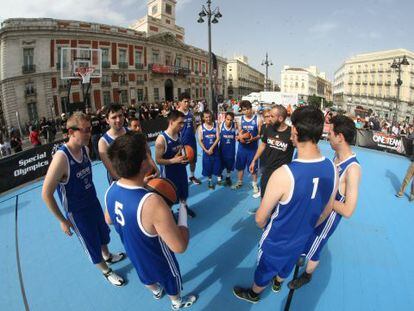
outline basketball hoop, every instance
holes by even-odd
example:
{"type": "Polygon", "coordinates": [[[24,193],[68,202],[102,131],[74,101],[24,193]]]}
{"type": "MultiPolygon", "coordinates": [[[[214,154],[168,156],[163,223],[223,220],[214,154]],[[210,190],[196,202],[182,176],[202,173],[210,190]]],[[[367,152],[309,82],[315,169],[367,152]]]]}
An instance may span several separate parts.
{"type": "Polygon", "coordinates": [[[75,74],[81,77],[82,79],[82,84],[85,84],[90,83],[91,74],[94,72],[95,68],[96,67],[77,67],[75,70],[75,74]]]}

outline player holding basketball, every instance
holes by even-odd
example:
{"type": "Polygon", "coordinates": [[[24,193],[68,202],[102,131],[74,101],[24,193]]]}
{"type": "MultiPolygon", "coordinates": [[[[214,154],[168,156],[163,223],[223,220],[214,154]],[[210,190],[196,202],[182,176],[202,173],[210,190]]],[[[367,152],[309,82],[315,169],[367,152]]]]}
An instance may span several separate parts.
{"type": "Polygon", "coordinates": [[[107,245],[110,241],[109,228],[105,222],[103,214],[92,179],[92,170],[87,148],[91,135],[91,124],[88,117],[80,112],[75,112],[67,121],[69,140],[65,145],[61,146],[54,156],[49,168],[43,185],[42,196],[48,208],[59,221],[62,231],[69,236],[73,235],[72,230],[76,233],[85,251],[91,260],[102,272],[105,277],[112,285],[119,286],[124,285],[124,280],[110,269],[107,264],[119,262],[126,256],[122,253],[110,254],[107,245]],[[65,211],[65,217],[61,212],[53,195],[57,188],[61,203],[65,211]]]}
{"type": "MultiPolygon", "coordinates": [[[[237,138],[239,141],[236,157],[236,168],[238,171],[238,182],[231,188],[238,189],[242,187],[244,171],[246,168],[248,169],[255,155],[258,148],[258,141],[260,137],[260,130],[262,126],[262,122],[257,116],[253,114],[252,106],[250,102],[246,100],[240,102],[241,110],[243,114],[241,121],[238,127],[238,134],[237,138]],[[250,134],[250,139],[245,140],[240,138],[242,133],[249,132],[250,134]]],[[[252,175],[252,180],[253,194],[259,193],[257,182],[257,162],[251,175],[252,175]]]]}
{"type": "Polygon", "coordinates": [[[180,206],[187,208],[188,214],[191,217],[196,217],[195,213],[187,205],[188,192],[189,188],[186,167],[188,160],[185,155],[182,154],[183,145],[179,134],[184,125],[185,115],[181,111],[173,110],[168,116],[168,128],[157,137],[155,144],[155,160],[157,164],[161,166],[161,176],[169,179],[173,182],[177,189],[177,195],[179,199],[180,206]]]}
{"type": "Polygon", "coordinates": [[[109,147],[117,137],[124,135],[128,131],[124,126],[125,119],[123,110],[121,105],[117,104],[111,104],[106,111],[106,121],[110,128],[100,139],[98,143],[99,154],[102,161],[107,170],[107,174],[109,185],[113,181],[119,179],[109,160],[107,155],[107,151],[109,147]]]}
{"type": "Polygon", "coordinates": [[[273,279],[272,291],[279,292],[283,281],[291,272],[309,238],[313,233],[315,226],[325,220],[331,211],[336,191],[336,170],[332,161],[323,157],[318,148],[317,144],[322,134],[324,121],[322,111],[312,106],[305,106],[296,109],[292,116],[292,141],[298,151],[298,157],[288,164],[282,166],[271,175],[260,207],[256,214],[256,222],[260,228],[266,227],[259,244],[258,257],[253,286],[247,289],[239,287],[234,287],[233,291],[236,297],[256,304],[260,299],[260,295],[273,279]]]}
{"type": "Polygon", "coordinates": [[[184,125],[180,132],[180,138],[183,145],[188,145],[192,147],[194,151],[195,157],[194,155],[194,160],[190,162],[190,177],[189,179],[193,184],[200,185],[201,181],[197,178],[194,175],[196,167],[197,157],[197,145],[195,135],[195,123],[194,116],[190,110],[189,111],[190,95],[187,93],[181,93],[180,96],[178,106],[178,110],[184,114],[184,125]]]}
{"type": "Polygon", "coordinates": [[[203,112],[203,123],[199,126],[198,131],[198,137],[199,143],[203,151],[202,175],[208,177],[208,188],[212,189],[216,188],[212,180],[212,175],[217,176],[217,183],[221,184],[222,182],[220,174],[221,166],[219,154],[218,149],[218,144],[220,139],[219,132],[213,120],[213,115],[211,111],[207,110],[203,112]]]}
{"type": "Polygon", "coordinates": [[[152,292],[155,299],[160,299],[165,291],[170,298],[172,309],[176,310],[191,306],[196,300],[196,296],[192,295],[181,297],[182,283],[179,266],[174,253],[182,253],[186,250],[189,240],[189,232],[187,222],[187,211],[184,205],[180,207],[178,217],[178,224],[176,224],[169,207],[159,195],[144,189],[144,177],[151,169],[151,165],[146,148],[146,141],[144,135],[129,133],[115,140],[108,150],[108,156],[120,179],[112,184],[105,195],[106,212],[121,237],[129,258],[134,266],[142,283],[152,292]]]}
{"type": "Polygon", "coordinates": [[[231,186],[232,184],[230,175],[234,168],[235,161],[235,157],[236,127],[234,121],[234,112],[227,112],[225,115],[225,119],[222,123],[219,129],[219,134],[220,140],[219,147],[221,166],[222,170],[226,169],[226,177],[225,182],[227,186],[231,186]]]}
{"type": "Polygon", "coordinates": [[[356,207],[358,195],[358,190],[361,177],[361,171],[359,163],[350,145],[354,141],[356,133],[356,129],[354,121],[346,116],[339,115],[332,117],[328,137],[331,146],[335,153],[334,162],[337,168],[339,175],[339,184],[334,203],[333,210],[325,221],[315,229],[313,236],[309,239],[308,244],[305,249],[306,257],[309,260],[305,270],[300,277],[294,280],[289,283],[289,288],[293,289],[297,289],[311,281],[312,274],[318,266],[321,252],[330,237],[336,229],[342,217],[350,218],[356,207]]]}

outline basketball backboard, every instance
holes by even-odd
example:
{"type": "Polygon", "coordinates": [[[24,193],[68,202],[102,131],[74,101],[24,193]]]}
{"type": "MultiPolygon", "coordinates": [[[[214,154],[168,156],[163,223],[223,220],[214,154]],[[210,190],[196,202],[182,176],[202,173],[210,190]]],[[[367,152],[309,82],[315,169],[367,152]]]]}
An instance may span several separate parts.
{"type": "Polygon", "coordinates": [[[102,49],[79,48],[75,48],[65,47],[61,49],[60,69],[62,80],[75,79],[82,79],[84,83],[89,83],[89,78],[100,78],[102,75],[102,49]]]}

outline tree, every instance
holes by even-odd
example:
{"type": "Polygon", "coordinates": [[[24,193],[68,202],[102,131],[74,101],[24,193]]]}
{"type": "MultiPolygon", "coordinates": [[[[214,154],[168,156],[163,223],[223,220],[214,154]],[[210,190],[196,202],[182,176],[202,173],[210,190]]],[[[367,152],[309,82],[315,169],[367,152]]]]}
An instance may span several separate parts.
{"type": "Polygon", "coordinates": [[[308,104],[316,107],[319,108],[321,107],[322,97],[316,96],[317,95],[312,95],[308,97],[308,104]]]}

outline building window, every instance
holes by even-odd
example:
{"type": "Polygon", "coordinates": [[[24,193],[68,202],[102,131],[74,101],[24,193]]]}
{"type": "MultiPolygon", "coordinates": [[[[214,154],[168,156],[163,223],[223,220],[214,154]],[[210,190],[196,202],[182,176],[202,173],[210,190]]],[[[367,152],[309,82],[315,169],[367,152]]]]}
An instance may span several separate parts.
{"type": "Polygon", "coordinates": [[[67,101],[68,103],[68,99],[65,95],[65,97],[61,97],[61,109],[62,113],[64,113],[68,112],[68,108],[67,101]]]}
{"type": "Polygon", "coordinates": [[[125,63],[127,62],[126,58],[127,59],[126,53],[127,53],[125,49],[120,49],[119,52],[119,62],[121,63],[125,63]]]}
{"type": "Polygon", "coordinates": [[[30,83],[26,83],[25,88],[25,94],[27,95],[31,95],[35,94],[35,91],[33,82],[28,82],[30,83]]]}
{"type": "Polygon", "coordinates": [[[165,65],[167,66],[171,66],[172,64],[171,55],[165,55],[165,65]]]}
{"type": "Polygon", "coordinates": [[[143,63],[141,61],[142,54],[141,51],[135,51],[135,64],[139,64],[143,63]]]}
{"type": "Polygon", "coordinates": [[[128,104],[128,94],[127,90],[122,90],[121,93],[121,104],[128,104]]]}
{"type": "Polygon", "coordinates": [[[154,64],[158,64],[159,62],[159,53],[157,52],[153,52],[152,55],[152,63],[154,64]]]}
{"type": "Polygon", "coordinates": [[[175,66],[180,67],[181,67],[181,58],[180,57],[176,57],[175,62],[175,66]]]}
{"type": "Polygon", "coordinates": [[[144,97],[143,89],[137,89],[137,101],[143,101],[144,97]]]}
{"type": "Polygon", "coordinates": [[[172,13],[172,6],[170,4],[166,4],[165,10],[167,15],[168,14],[171,15],[172,13]]]}
{"type": "Polygon", "coordinates": [[[29,102],[27,108],[28,106],[28,110],[29,120],[32,121],[38,120],[37,106],[35,102],[29,102]]]}
{"type": "Polygon", "coordinates": [[[154,88],[154,101],[159,101],[159,88],[154,88]]]}
{"type": "Polygon", "coordinates": [[[191,64],[190,60],[187,60],[187,69],[190,69],[190,62],[191,64]]]}
{"type": "Polygon", "coordinates": [[[197,100],[199,97],[199,91],[198,87],[195,89],[195,94],[197,96],[195,96],[197,100]]]}
{"type": "Polygon", "coordinates": [[[24,49],[23,50],[23,62],[25,66],[29,66],[33,65],[34,61],[34,49],[32,48],[26,48],[24,49]]]}
{"type": "Polygon", "coordinates": [[[120,85],[126,85],[127,83],[126,75],[124,74],[120,74],[119,77],[119,81],[120,85]]]}
{"type": "Polygon", "coordinates": [[[111,102],[111,96],[110,91],[103,91],[103,98],[104,106],[109,106],[111,102]]]}
{"type": "Polygon", "coordinates": [[[206,65],[204,62],[202,65],[202,73],[206,73],[206,65]]]}
{"type": "Polygon", "coordinates": [[[103,48],[101,49],[102,51],[102,61],[105,62],[109,62],[109,49],[107,48],[103,48]]]}

